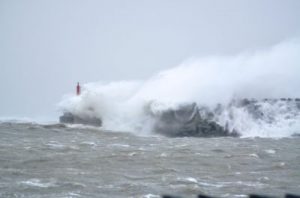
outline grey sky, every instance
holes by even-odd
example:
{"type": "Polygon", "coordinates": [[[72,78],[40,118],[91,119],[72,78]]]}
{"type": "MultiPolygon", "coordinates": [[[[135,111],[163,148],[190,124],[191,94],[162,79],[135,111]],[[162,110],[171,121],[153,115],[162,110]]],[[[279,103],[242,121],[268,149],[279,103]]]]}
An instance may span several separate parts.
{"type": "Polygon", "coordinates": [[[191,57],[201,57],[209,55],[229,55],[238,53],[242,51],[259,49],[268,47],[284,40],[300,36],[300,1],[296,0],[249,0],[223,1],[209,0],[205,1],[195,0],[112,0],[103,1],[94,0],[0,0],[0,101],[0,116],[54,117],[55,105],[65,93],[73,91],[76,82],[105,81],[140,79],[148,78],[160,70],[172,67],[191,57]]]}

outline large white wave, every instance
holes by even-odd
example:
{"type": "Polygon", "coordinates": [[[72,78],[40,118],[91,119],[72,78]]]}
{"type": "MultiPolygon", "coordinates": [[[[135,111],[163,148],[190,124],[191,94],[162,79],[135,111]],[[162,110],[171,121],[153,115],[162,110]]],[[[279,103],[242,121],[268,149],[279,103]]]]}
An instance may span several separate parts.
{"type": "MultiPolygon", "coordinates": [[[[70,95],[65,97],[59,105],[63,111],[67,111],[81,115],[87,115],[101,117],[103,121],[103,127],[111,130],[132,131],[140,133],[145,133],[151,131],[152,121],[145,113],[145,108],[150,107],[152,111],[160,111],[184,103],[196,102],[200,106],[205,106],[212,108],[219,103],[225,105],[237,98],[253,98],[257,99],[268,98],[280,98],[284,97],[295,98],[300,97],[300,44],[299,39],[294,39],[279,44],[268,49],[260,50],[253,52],[244,52],[235,56],[214,56],[202,58],[192,58],[173,68],[160,72],[148,80],[140,81],[130,81],[112,82],[107,84],[99,82],[93,83],[88,83],[84,85],[82,94],[79,96],[70,95]]],[[[264,108],[271,114],[276,117],[276,121],[269,125],[267,123],[259,122],[250,119],[246,112],[241,109],[230,110],[235,113],[235,120],[231,120],[231,125],[240,129],[240,133],[244,136],[280,137],[290,135],[299,129],[300,124],[299,117],[294,116],[292,121],[287,123],[280,113],[280,109],[271,111],[272,108],[282,108],[275,105],[264,108]]],[[[217,119],[220,124],[224,125],[226,118],[226,110],[217,119]]]]}

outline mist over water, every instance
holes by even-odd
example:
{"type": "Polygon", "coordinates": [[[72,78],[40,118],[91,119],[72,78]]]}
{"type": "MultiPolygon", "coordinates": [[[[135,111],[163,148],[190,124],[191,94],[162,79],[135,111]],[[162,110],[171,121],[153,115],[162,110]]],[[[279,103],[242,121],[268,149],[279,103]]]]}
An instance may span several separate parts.
{"type": "MultiPolygon", "coordinates": [[[[103,121],[103,127],[111,130],[132,131],[140,134],[151,132],[152,119],[144,113],[147,108],[154,112],[158,112],[171,108],[176,108],[179,104],[196,102],[200,106],[205,106],[213,109],[217,104],[228,105],[233,99],[252,98],[258,99],[269,98],[295,98],[300,97],[300,44],[299,39],[293,39],[279,44],[270,48],[252,52],[244,52],[234,56],[215,56],[200,58],[192,58],[171,69],[160,72],[148,80],[140,81],[130,81],[112,82],[107,84],[99,82],[84,84],[82,95],[78,96],[71,95],[65,96],[58,106],[64,111],[68,111],[80,115],[100,117],[103,121]]],[[[228,111],[235,115],[235,119],[230,121],[229,125],[239,129],[243,136],[281,137],[290,135],[298,132],[300,115],[290,110],[297,107],[289,107],[278,104],[261,107],[274,117],[275,121],[271,124],[266,121],[254,122],[242,109],[232,108],[223,112],[215,121],[224,126],[228,119],[228,111]],[[286,117],[290,117],[287,122],[286,117]]]]}

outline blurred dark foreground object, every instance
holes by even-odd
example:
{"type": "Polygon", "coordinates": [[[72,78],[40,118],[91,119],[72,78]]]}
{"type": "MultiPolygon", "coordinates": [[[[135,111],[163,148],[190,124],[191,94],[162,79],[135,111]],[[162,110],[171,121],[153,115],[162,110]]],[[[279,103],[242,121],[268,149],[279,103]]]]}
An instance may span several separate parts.
{"type": "MultiPolygon", "coordinates": [[[[277,196],[261,195],[252,194],[251,194],[247,197],[252,198],[280,198],[277,196]]],[[[286,198],[300,198],[300,195],[288,194],[287,194],[283,197],[286,198]]],[[[180,196],[168,195],[163,195],[162,198],[184,198],[180,196]]],[[[216,198],[218,197],[214,197],[200,194],[200,195],[197,196],[197,198],[216,198]]]]}

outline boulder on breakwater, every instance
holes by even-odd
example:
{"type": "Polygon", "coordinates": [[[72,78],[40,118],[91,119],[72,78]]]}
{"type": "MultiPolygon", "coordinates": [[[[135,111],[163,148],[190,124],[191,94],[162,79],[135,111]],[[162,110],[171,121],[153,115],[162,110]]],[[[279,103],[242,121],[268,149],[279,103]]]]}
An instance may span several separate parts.
{"type": "Polygon", "coordinates": [[[154,132],[170,137],[209,137],[232,136],[238,136],[237,132],[230,132],[225,128],[221,126],[215,122],[201,117],[199,109],[195,103],[189,104],[179,106],[175,109],[169,109],[159,113],[160,114],[152,114],[153,119],[154,117],[155,122],[153,130],[154,132]]]}

